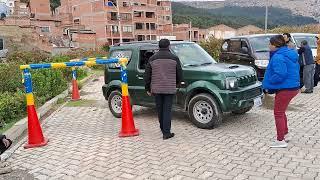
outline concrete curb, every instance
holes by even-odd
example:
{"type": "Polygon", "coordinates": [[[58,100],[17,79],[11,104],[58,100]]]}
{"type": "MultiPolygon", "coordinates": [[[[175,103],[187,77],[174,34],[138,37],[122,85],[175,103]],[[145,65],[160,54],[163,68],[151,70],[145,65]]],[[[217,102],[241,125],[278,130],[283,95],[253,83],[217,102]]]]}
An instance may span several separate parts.
{"type": "MultiPolygon", "coordinates": [[[[27,117],[22,119],[16,123],[9,129],[5,132],[4,133],[6,136],[14,142],[20,138],[21,138],[23,134],[27,131],[28,121],[27,117]]],[[[40,119],[44,117],[55,105],[57,105],[58,100],[62,98],[66,98],[69,94],[69,86],[68,85],[68,89],[64,91],[63,92],[52,99],[46,102],[44,105],[37,109],[38,118],[40,119]]],[[[13,146],[3,153],[0,157],[0,161],[4,161],[8,159],[15,151],[17,149],[25,142],[27,141],[27,137],[25,137],[22,139],[13,146]]],[[[84,85],[90,82],[95,76],[96,75],[92,74],[80,81],[78,82],[83,84],[84,85]]],[[[56,111],[52,113],[49,117],[56,112],[62,108],[66,103],[65,103],[59,107],[56,111]]],[[[42,123],[43,125],[46,121],[44,119],[42,123]]]]}

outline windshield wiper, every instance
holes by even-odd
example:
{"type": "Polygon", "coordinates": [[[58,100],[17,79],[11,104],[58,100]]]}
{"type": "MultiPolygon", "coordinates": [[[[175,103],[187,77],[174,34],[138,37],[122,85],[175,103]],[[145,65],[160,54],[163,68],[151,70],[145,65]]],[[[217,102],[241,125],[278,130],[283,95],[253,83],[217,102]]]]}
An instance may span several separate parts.
{"type": "Polygon", "coordinates": [[[189,66],[190,67],[194,67],[207,65],[211,65],[213,63],[211,62],[205,62],[207,63],[195,64],[186,64],[183,66],[188,67],[189,66]]]}
{"type": "Polygon", "coordinates": [[[195,67],[200,65],[198,64],[186,64],[183,66],[188,67],[195,67]]]}
{"type": "Polygon", "coordinates": [[[213,64],[211,63],[213,62],[208,62],[200,64],[200,66],[209,65],[213,64]]]}
{"type": "Polygon", "coordinates": [[[268,50],[256,50],[258,51],[254,51],[257,52],[271,52],[268,50]]]}

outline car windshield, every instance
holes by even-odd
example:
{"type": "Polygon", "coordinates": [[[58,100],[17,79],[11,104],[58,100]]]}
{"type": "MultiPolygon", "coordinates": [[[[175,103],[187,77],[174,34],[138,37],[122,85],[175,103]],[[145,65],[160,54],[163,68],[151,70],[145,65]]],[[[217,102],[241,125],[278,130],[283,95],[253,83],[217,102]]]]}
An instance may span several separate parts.
{"type": "Polygon", "coordinates": [[[193,43],[185,43],[181,44],[175,44],[171,45],[171,50],[172,50],[174,54],[178,56],[183,66],[195,66],[208,65],[216,62],[206,51],[197,44],[193,43]]]}
{"type": "Polygon", "coordinates": [[[317,48],[317,44],[315,36],[295,36],[293,37],[298,47],[300,47],[302,41],[305,40],[307,41],[309,46],[312,48],[317,48]]]}
{"type": "Polygon", "coordinates": [[[249,39],[250,43],[251,44],[254,51],[255,52],[267,52],[271,51],[269,49],[269,43],[272,36],[271,35],[269,36],[263,36],[257,37],[253,37],[249,39]]]}

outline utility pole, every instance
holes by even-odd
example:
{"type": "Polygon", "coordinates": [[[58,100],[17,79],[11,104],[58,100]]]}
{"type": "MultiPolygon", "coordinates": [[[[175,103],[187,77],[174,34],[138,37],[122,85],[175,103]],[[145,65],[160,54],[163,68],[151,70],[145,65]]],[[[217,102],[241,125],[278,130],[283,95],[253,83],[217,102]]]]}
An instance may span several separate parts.
{"type": "Polygon", "coordinates": [[[122,43],[123,42],[122,37],[122,33],[121,20],[120,11],[120,7],[119,0],[116,0],[117,8],[117,13],[118,19],[119,25],[118,23],[119,27],[119,31],[120,39],[120,43],[122,43]]]}
{"type": "Polygon", "coordinates": [[[189,41],[192,42],[192,22],[190,20],[189,29],[189,41]]]}
{"type": "Polygon", "coordinates": [[[268,29],[268,0],[266,0],[265,14],[265,35],[267,33],[268,29]]]}

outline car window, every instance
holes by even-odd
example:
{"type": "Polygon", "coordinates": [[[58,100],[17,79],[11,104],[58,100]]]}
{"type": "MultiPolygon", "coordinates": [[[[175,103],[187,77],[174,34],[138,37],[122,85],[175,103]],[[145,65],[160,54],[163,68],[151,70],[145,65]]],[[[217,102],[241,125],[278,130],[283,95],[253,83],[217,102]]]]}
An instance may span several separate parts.
{"type": "Polygon", "coordinates": [[[293,37],[295,41],[297,46],[300,47],[302,41],[305,40],[307,41],[309,46],[312,48],[317,48],[317,44],[315,36],[295,36],[293,37]]]}
{"type": "Polygon", "coordinates": [[[272,36],[261,36],[259,37],[253,37],[249,39],[249,41],[251,45],[252,49],[253,47],[254,52],[267,52],[271,51],[269,49],[269,43],[272,36]]]}
{"type": "Polygon", "coordinates": [[[229,44],[229,51],[232,52],[238,52],[239,53],[241,49],[241,41],[239,40],[231,40],[229,44]]]}
{"type": "Polygon", "coordinates": [[[159,50],[141,50],[140,52],[139,65],[139,69],[141,70],[145,70],[147,64],[151,56],[152,56],[159,50]]]}
{"type": "MultiPolygon", "coordinates": [[[[132,53],[132,51],[130,50],[114,50],[116,51],[112,51],[110,57],[111,58],[126,58],[130,61],[128,62],[129,64],[131,59],[132,53]]],[[[116,69],[120,68],[120,64],[118,63],[111,63],[113,64],[108,64],[108,67],[111,69],[116,69]]]]}
{"type": "Polygon", "coordinates": [[[180,44],[175,44],[170,46],[173,53],[180,59],[181,63],[185,66],[196,65],[209,64],[216,63],[216,61],[202,48],[197,44],[193,43],[184,43],[180,44]]]}

